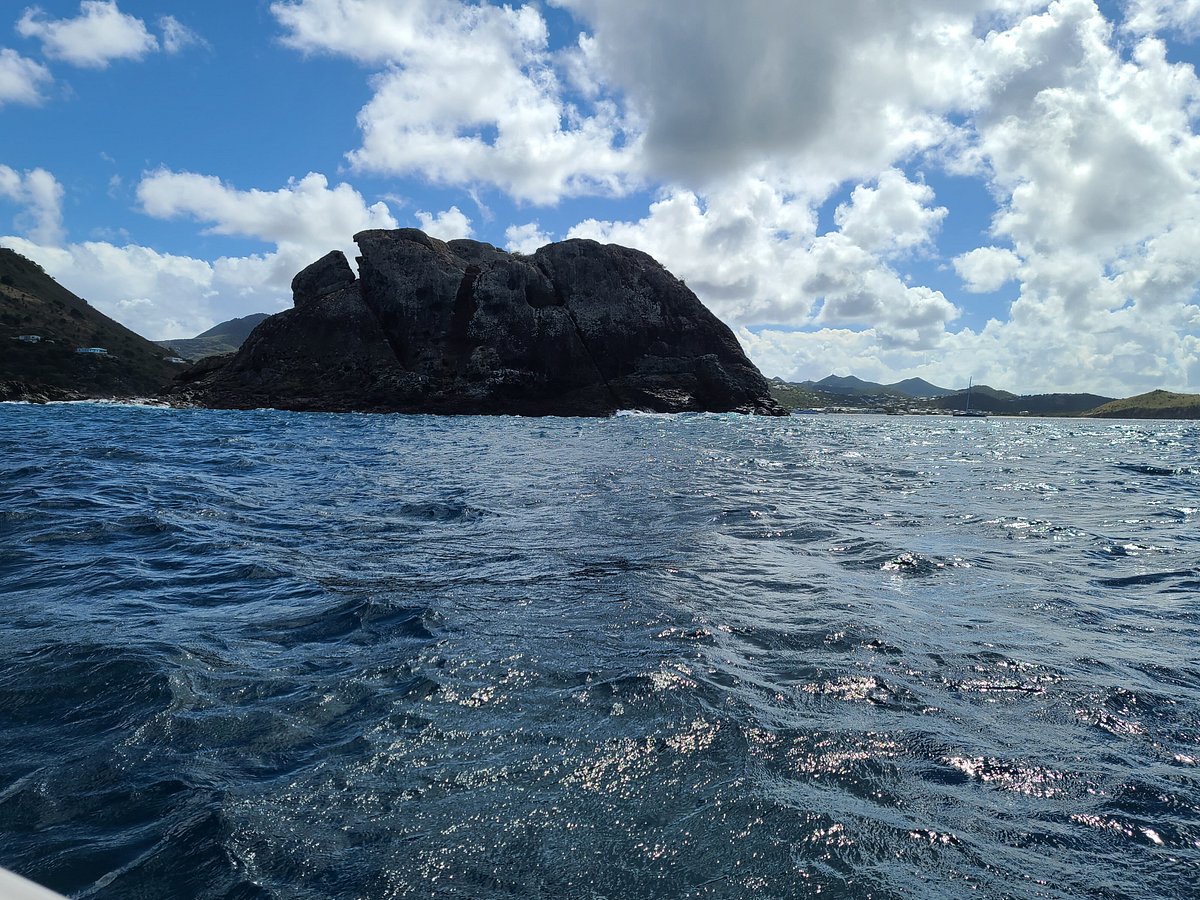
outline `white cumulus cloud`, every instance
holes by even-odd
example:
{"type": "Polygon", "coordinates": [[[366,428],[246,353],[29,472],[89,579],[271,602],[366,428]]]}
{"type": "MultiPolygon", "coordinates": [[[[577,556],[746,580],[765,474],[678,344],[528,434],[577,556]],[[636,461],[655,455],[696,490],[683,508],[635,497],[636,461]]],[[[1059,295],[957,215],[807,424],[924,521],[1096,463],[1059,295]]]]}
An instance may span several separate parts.
{"type": "Polygon", "coordinates": [[[285,30],[284,43],[305,52],[340,54],[381,69],[372,79],[374,95],[358,115],[363,145],[349,154],[350,163],[360,170],[391,175],[419,175],[441,184],[492,185],[525,202],[552,203],[563,197],[591,193],[622,194],[638,181],[639,156],[637,132],[613,102],[598,98],[583,110],[568,99],[548,43],[547,25],[536,8],[465,4],[445,0],[299,0],[272,3],[271,10],[285,30]]]}
{"type": "Polygon", "coordinates": [[[1176,29],[1190,36],[1195,36],[1200,29],[1200,0],[1130,0],[1126,16],[1126,27],[1131,31],[1145,33],[1155,32],[1167,29],[1176,29]]]}
{"type": "Polygon", "coordinates": [[[12,49],[0,48],[0,106],[10,103],[18,103],[35,105],[43,101],[42,87],[52,80],[49,70],[41,64],[22,56],[12,49]]]}
{"type": "Polygon", "coordinates": [[[890,168],[880,175],[874,186],[860,184],[853,190],[849,203],[840,205],[835,211],[834,219],[843,235],[865,250],[884,254],[910,250],[930,243],[934,233],[948,212],[947,208],[930,206],[935,194],[926,184],[910,181],[902,172],[890,168]]]}
{"type": "Polygon", "coordinates": [[[44,18],[44,14],[37,6],[26,9],[16,25],[17,32],[24,37],[41,41],[46,56],[86,68],[105,68],[114,60],[128,59],[137,60],[158,49],[158,42],[141,19],[121,12],[115,0],[82,0],[78,17],[53,20],[44,18]]]}
{"type": "Polygon", "coordinates": [[[163,169],[145,175],[136,190],[144,212],[158,218],[189,217],[206,224],[210,233],[252,238],[275,246],[282,267],[295,266],[285,276],[289,280],[296,270],[333,249],[343,249],[351,259],[356,255],[350,240],[353,234],[364,229],[398,227],[385,202],[367,203],[359,192],[344,182],[330,188],[326,176],[313,172],[274,191],[236,189],[215,177],[163,169]]]}
{"type": "Polygon", "coordinates": [[[418,210],[415,214],[421,229],[431,236],[444,241],[471,237],[473,233],[470,218],[461,212],[457,206],[453,206],[449,209],[436,214],[418,210]]]}
{"type": "Polygon", "coordinates": [[[553,241],[553,237],[542,230],[536,221],[519,225],[512,225],[506,228],[505,236],[507,249],[512,252],[527,254],[531,254],[541,247],[553,241]]]}
{"type": "Polygon", "coordinates": [[[19,206],[21,210],[13,224],[31,240],[53,245],[61,241],[64,235],[62,212],[63,187],[51,173],[40,168],[21,173],[5,165],[0,165],[0,196],[19,206]]]}
{"type": "Polygon", "coordinates": [[[981,247],[955,257],[953,261],[954,268],[964,282],[968,291],[975,293],[989,293],[997,290],[1009,281],[1016,277],[1021,265],[1020,258],[1009,249],[994,247],[981,247]]]}

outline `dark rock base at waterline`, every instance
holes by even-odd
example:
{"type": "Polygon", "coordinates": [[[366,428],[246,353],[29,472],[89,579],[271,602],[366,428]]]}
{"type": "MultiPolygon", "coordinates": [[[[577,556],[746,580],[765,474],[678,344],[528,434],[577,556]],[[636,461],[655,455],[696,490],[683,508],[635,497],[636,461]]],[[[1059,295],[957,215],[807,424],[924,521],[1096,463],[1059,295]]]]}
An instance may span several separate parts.
{"type": "Polygon", "coordinates": [[[0,402],[24,402],[40,404],[51,402],[79,400],[85,399],[87,395],[77,392],[44,385],[32,385],[23,381],[13,380],[0,380],[0,402]]]}

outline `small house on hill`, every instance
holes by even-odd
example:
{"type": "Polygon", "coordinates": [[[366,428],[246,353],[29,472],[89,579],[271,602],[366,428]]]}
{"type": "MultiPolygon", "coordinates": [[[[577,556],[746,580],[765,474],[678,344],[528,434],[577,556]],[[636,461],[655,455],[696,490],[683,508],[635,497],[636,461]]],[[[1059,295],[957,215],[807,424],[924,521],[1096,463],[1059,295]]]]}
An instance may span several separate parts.
{"type": "Polygon", "coordinates": [[[25,335],[18,335],[17,340],[27,343],[39,343],[42,339],[41,335],[32,334],[27,334],[25,335]]]}
{"type": "Polygon", "coordinates": [[[108,351],[106,348],[98,347],[79,347],[74,351],[78,354],[108,355],[108,351]]]}

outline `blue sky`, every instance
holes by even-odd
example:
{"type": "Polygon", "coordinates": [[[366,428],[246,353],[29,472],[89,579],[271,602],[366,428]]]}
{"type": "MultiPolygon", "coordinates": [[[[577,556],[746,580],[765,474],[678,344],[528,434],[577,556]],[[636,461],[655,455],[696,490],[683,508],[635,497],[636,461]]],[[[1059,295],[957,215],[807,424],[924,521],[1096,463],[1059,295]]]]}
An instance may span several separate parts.
{"type": "Polygon", "coordinates": [[[551,239],[585,237],[637,246],[657,256],[730,325],[764,373],[798,380],[836,373],[888,381],[915,375],[946,385],[982,382],[1017,391],[1094,390],[1121,396],[1156,387],[1200,391],[1200,140],[1195,133],[1200,91],[1194,67],[1200,0],[909,0],[795,4],[763,0],[552,0],[509,6],[453,0],[291,0],[192,4],[127,0],[53,0],[0,15],[0,243],[26,254],[100,309],[151,338],[190,336],[225,318],[287,307],[291,274],[335,246],[353,255],[352,234],[365,227],[418,226],[441,238],[469,237],[525,252],[551,239]]]}

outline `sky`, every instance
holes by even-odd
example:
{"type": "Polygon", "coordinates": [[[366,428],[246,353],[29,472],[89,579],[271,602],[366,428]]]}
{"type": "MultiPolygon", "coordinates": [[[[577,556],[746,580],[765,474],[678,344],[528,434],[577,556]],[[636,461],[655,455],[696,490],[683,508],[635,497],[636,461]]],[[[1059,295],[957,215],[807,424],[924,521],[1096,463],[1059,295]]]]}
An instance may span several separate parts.
{"type": "Polygon", "coordinates": [[[1200,78],[1200,0],[738,0],[535,0],[524,5],[452,0],[49,0],[0,12],[0,243],[30,257],[91,305],[153,340],[192,336],[227,318],[288,308],[292,275],[333,248],[355,257],[352,235],[366,228],[418,227],[441,239],[468,237],[526,253],[556,239],[587,238],[645,249],[682,279],[734,332],[764,374],[797,381],[835,373],[888,382],[916,375],[952,388],[974,381],[1021,393],[1088,391],[1123,397],[1155,388],[1200,392],[1200,78]]]}

